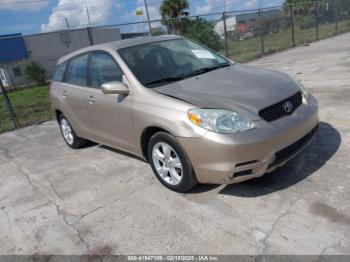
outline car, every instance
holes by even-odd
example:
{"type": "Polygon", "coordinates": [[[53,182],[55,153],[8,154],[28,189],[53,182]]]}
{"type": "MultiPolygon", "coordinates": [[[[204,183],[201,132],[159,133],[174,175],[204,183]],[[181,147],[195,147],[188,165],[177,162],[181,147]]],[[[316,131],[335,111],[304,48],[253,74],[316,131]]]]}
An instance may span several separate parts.
{"type": "Polygon", "coordinates": [[[87,140],[113,147],[140,157],[149,162],[156,176],[163,185],[176,192],[186,192],[199,183],[220,184],[236,183],[261,176],[283,165],[307,146],[317,132],[319,122],[317,101],[299,81],[283,73],[235,63],[197,42],[178,36],[161,36],[136,38],[87,47],[60,58],[50,86],[51,103],[64,140],[69,147],[75,149],[83,146],[87,140]]]}

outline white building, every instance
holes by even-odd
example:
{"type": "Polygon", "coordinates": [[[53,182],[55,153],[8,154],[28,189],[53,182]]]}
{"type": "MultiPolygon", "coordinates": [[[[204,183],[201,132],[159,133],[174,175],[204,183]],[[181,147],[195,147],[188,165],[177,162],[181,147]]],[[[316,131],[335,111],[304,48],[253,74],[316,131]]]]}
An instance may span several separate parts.
{"type": "MultiPolygon", "coordinates": [[[[226,27],[228,32],[231,31],[235,31],[237,27],[237,25],[248,23],[257,22],[259,19],[259,15],[264,20],[278,18],[282,16],[282,11],[283,10],[274,8],[275,9],[263,9],[260,14],[256,11],[247,13],[243,13],[227,18],[226,19],[226,27]]],[[[218,21],[214,26],[214,31],[223,39],[225,34],[223,20],[218,21]]]]}
{"type": "MultiPolygon", "coordinates": [[[[217,22],[214,26],[214,31],[222,38],[220,39],[224,39],[225,33],[224,28],[224,24],[222,19],[221,21],[217,22]]],[[[236,22],[236,16],[232,16],[234,17],[226,18],[226,27],[227,31],[235,31],[237,23],[236,22]]]]}

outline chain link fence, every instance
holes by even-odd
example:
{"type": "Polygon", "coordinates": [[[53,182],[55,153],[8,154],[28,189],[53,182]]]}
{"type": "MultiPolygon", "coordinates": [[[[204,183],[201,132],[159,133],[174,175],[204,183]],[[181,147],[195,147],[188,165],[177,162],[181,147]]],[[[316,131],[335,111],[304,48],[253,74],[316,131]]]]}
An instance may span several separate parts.
{"type": "Polygon", "coordinates": [[[3,132],[11,130],[17,128],[17,125],[15,121],[16,117],[12,114],[14,113],[12,106],[8,97],[5,89],[3,87],[1,82],[0,84],[0,92],[1,96],[0,107],[0,132],[3,132]]]}
{"type": "MultiPolygon", "coordinates": [[[[70,33],[79,30],[81,34],[79,41],[84,38],[84,46],[97,44],[94,36],[101,33],[100,29],[110,29],[112,34],[117,31],[121,33],[121,38],[128,38],[152,35],[175,34],[184,36],[199,42],[237,62],[243,62],[257,58],[299,45],[308,43],[350,31],[350,0],[323,0],[321,1],[305,1],[300,4],[287,4],[272,7],[248,10],[238,10],[201,15],[136,22],[80,29],[67,29],[60,31],[59,37],[61,42],[67,45],[71,44],[70,33]]],[[[10,85],[2,80],[0,99],[0,133],[30,124],[47,120],[51,118],[48,90],[48,81],[52,76],[57,59],[48,55],[40,59],[32,60],[29,53],[26,59],[15,61],[15,66],[11,65],[12,71],[7,73],[7,78],[13,78],[10,85]]],[[[6,78],[4,71],[8,65],[1,62],[1,53],[0,56],[0,77],[6,78]]],[[[56,50],[51,50],[51,54],[55,54],[56,50]]]]}
{"type": "Polygon", "coordinates": [[[31,86],[28,87],[12,90],[8,92],[4,89],[0,94],[0,133],[13,130],[17,128],[39,123],[52,119],[50,108],[50,103],[48,90],[48,86],[31,86]]]}

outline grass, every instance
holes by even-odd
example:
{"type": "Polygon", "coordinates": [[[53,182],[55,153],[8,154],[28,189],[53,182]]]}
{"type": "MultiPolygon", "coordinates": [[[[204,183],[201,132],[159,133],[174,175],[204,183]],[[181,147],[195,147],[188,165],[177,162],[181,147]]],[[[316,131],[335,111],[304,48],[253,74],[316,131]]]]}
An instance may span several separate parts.
{"type": "MultiPolygon", "coordinates": [[[[237,62],[245,62],[257,58],[261,56],[261,41],[259,36],[255,37],[249,38],[242,41],[234,40],[229,41],[228,45],[229,47],[229,57],[237,62]]],[[[279,31],[278,33],[271,33],[264,35],[265,54],[275,53],[276,52],[287,49],[292,47],[292,33],[291,28],[287,28],[289,29],[279,31]]],[[[295,41],[297,45],[308,43],[316,41],[316,27],[300,30],[296,25],[295,30],[295,41]]],[[[333,23],[331,24],[323,24],[319,26],[319,39],[323,39],[335,35],[335,24],[333,23]]],[[[345,20],[338,23],[339,33],[346,32],[350,31],[350,20],[345,20]]],[[[224,53],[224,50],[220,50],[220,53],[224,53]]]]}
{"type": "MultiPolygon", "coordinates": [[[[7,93],[14,109],[18,122],[21,127],[41,122],[46,121],[52,118],[50,108],[50,104],[48,88],[47,86],[38,86],[40,87],[26,88],[7,93]]],[[[13,129],[12,123],[8,112],[2,97],[0,95],[0,133],[13,129]]]]}
{"type": "MultiPolygon", "coordinates": [[[[21,127],[36,123],[46,121],[52,118],[50,107],[49,95],[47,86],[40,86],[38,87],[21,89],[8,93],[9,97],[12,104],[19,123],[21,127]]],[[[260,56],[261,48],[260,41],[260,37],[255,37],[240,41],[229,41],[229,57],[238,62],[243,62],[254,59],[260,56]]],[[[291,28],[276,33],[270,33],[264,36],[264,42],[266,54],[277,52],[292,47],[291,32],[291,28]]],[[[295,36],[296,44],[298,45],[311,42],[316,40],[315,28],[305,29],[301,30],[297,27],[295,29],[295,36]]],[[[13,128],[12,123],[3,101],[3,97],[0,94],[0,133],[14,129],[13,128]]],[[[322,39],[335,35],[335,24],[325,24],[319,26],[319,38],[322,39]]],[[[339,21],[338,27],[340,33],[350,31],[350,20],[339,21]]],[[[220,53],[224,53],[223,49],[220,53]]]]}

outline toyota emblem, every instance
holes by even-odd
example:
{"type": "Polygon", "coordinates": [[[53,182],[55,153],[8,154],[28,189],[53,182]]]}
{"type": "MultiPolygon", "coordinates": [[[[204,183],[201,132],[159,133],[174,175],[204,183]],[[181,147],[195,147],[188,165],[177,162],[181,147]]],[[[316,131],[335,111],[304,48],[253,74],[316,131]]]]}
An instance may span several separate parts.
{"type": "Polygon", "coordinates": [[[284,111],[287,113],[291,113],[293,109],[293,106],[291,102],[287,101],[285,102],[284,102],[282,106],[283,106],[284,111]]]}

